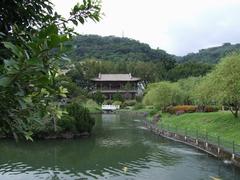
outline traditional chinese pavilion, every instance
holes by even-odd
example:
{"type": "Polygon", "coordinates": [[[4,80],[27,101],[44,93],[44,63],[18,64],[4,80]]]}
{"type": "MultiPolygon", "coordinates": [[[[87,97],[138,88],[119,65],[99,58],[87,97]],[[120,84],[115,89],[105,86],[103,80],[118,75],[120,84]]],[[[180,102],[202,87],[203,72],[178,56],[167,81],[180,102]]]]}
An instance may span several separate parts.
{"type": "Polygon", "coordinates": [[[93,93],[99,91],[106,96],[107,99],[112,99],[114,94],[117,93],[118,93],[122,95],[124,99],[134,99],[138,92],[138,84],[140,80],[140,78],[134,77],[130,74],[99,74],[97,78],[90,79],[93,81],[95,87],[93,93]]]}

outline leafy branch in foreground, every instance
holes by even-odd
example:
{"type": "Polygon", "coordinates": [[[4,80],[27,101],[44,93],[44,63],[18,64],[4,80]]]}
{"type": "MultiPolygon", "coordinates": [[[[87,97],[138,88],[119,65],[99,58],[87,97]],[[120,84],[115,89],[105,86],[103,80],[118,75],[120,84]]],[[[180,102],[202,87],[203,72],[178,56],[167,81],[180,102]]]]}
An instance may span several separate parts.
{"type": "Polygon", "coordinates": [[[1,74],[0,79],[0,112],[1,116],[0,125],[0,131],[9,136],[11,134],[17,140],[19,136],[32,140],[32,136],[37,129],[42,126],[48,126],[52,127],[53,131],[57,131],[57,121],[65,112],[60,106],[60,102],[63,97],[66,97],[67,89],[61,86],[58,86],[59,62],[66,58],[65,52],[70,49],[66,44],[74,33],[73,29],[68,27],[68,22],[73,22],[75,25],[82,24],[88,19],[99,21],[100,15],[100,5],[98,1],[84,1],[83,5],[77,4],[73,9],[70,18],[66,20],[56,13],[53,12],[53,5],[47,0],[39,0],[35,1],[31,0],[22,0],[22,4],[18,1],[4,1],[3,7],[4,11],[0,14],[3,18],[0,23],[1,37],[0,36],[1,45],[6,52],[0,50],[0,55],[2,62],[0,65],[0,70],[1,74]],[[33,16],[27,16],[32,14],[34,10],[33,16]],[[15,11],[11,10],[16,7],[15,11]],[[22,13],[23,17],[19,17],[22,13]],[[28,6],[24,7],[27,3],[28,6]]]}

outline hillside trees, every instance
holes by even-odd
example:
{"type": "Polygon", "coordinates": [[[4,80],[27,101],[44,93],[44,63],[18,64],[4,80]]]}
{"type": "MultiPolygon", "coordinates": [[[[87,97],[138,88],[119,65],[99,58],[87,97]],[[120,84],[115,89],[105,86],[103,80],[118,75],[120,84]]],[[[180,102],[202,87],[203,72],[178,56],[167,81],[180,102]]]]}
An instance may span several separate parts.
{"type": "Polygon", "coordinates": [[[123,38],[111,36],[103,37],[95,35],[83,35],[75,37],[73,42],[75,49],[71,52],[71,56],[77,61],[85,59],[91,59],[91,58],[108,60],[115,61],[123,60],[128,61],[161,61],[165,63],[172,63],[175,61],[173,56],[160,49],[151,49],[149,45],[132,39],[127,38],[123,38]]]}
{"type": "Polygon", "coordinates": [[[221,59],[230,54],[235,52],[235,53],[240,51],[240,44],[238,44],[224,43],[222,46],[214,47],[209,48],[200,50],[199,51],[198,53],[191,53],[185,56],[179,58],[179,62],[183,62],[185,63],[187,62],[198,63],[217,64],[221,59]]]}
{"type": "Polygon", "coordinates": [[[139,77],[142,79],[142,83],[146,85],[150,83],[162,81],[176,81],[180,79],[189,77],[194,76],[201,76],[206,74],[213,66],[202,64],[198,64],[194,65],[184,64],[177,65],[173,64],[164,64],[161,61],[157,62],[133,61],[123,61],[125,60],[118,61],[102,60],[92,59],[88,59],[75,63],[75,67],[70,70],[67,74],[70,78],[80,86],[83,87],[91,88],[91,83],[90,79],[98,76],[98,73],[108,73],[106,74],[113,73],[132,73],[133,76],[139,77]]]}
{"type": "Polygon", "coordinates": [[[193,62],[186,62],[188,63],[178,64],[173,68],[169,71],[168,75],[168,79],[172,81],[178,81],[176,80],[187,78],[191,76],[197,77],[199,76],[203,76],[207,74],[211,70],[213,66],[208,64],[193,62]]]}

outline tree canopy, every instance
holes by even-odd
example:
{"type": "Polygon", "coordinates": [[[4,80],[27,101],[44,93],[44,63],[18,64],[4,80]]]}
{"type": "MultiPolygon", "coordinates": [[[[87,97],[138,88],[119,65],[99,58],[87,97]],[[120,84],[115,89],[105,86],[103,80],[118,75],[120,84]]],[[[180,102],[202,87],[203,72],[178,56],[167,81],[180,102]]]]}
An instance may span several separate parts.
{"type": "Polygon", "coordinates": [[[239,72],[240,66],[240,56],[238,53],[234,53],[222,59],[220,63],[216,66],[215,70],[208,74],[204,80],[200,83],[195,92],[195,95],[196,99],[204,103],[216,103],[228,106],[236,118],[237,116],[238,118],[238,112],[240,108],[240,70],[239,72]]]}
{"type": "Polygon", "coordinates": [[[75,60],[79,60],[91,58],[116,61],[120,60],[135,61],[137,60],[142,61],[160,61],[166,64],[166,66],[173,64],[175,60],[173,56],[160,49],[153,49],[147,44],[131,39],[127,38],[123,38],[112,36],[103,37],[96,35],[82,35],[74,38],[73,45],[74,43],[75,48],[72,52],[72,56],[75,60]]]}
{"type": "Polygon", "coordinates": [[[185,56],[181,57],[178,57],[178,61],[181,63],[191,62],[194,63],[202,63],[213,64],[217,64],[221,59],[230,54],[234,52],[239,52],[240,50],[240,44],[235,44],[225,43],[221,46],[208,48],[206,49],[199,50],[199,52],[195,53],[190,53],[185,56]]]}
{"type": "Polygon", "coordinates": [[[159,82],[161,83],[156,83],[152,84],[148,87],[146,95],[144,96],[143,103],[146,105],[153,105],[157,107],[158,108],[164,109],[168,106],[172,105],[181,104],[183,101],[183,93],[181,89],[179,87],[177,83],[163,82],[159,82]]]}

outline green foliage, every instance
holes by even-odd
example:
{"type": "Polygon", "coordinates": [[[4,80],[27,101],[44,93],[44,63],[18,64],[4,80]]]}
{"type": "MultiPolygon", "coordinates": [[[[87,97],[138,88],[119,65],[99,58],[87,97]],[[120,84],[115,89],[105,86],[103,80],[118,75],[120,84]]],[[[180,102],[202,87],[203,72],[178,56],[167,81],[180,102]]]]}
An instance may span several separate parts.
{"type": "MultiPolygon", "coordinates": [[[[73,102],[67,106],[67,111],[70,116],[74,118],[76,130],[81,133],[84,132],[91,132],[92,129],[95,123],[95,122],[94,118],[91,117],[88,109],[84,107],[79,103],[73,102]]],[[[67,128],[69,124],[68,125],[64,127],[67,128]]]]}
{"type": "Polygon", "coordinates": [[[3,116],[2,125],[8,132],[11,131],[16,138],[18,134],[22,134],[25,136],[31,132],[32,123],[35,121],[39,121],[42,119],[48,119],[53,122],[54,129],[56,129],[56,120],[61,118],[62,113],[63,113],[58,104],[61,98],[62,97],[66,97],[67,90],[61,86],[57,86],[56,80],[58,69],[58,60],[62,58],[62,53],[64,52],[64,48],[59,49],[63,42],[67,39],[65,35],[58,35],[57,26],[53,24],[44,28],[34,35],[28,34],[30,41],[23,43],[21,46],[15,45],[10,42],[3,42],[4,46],[12,52],[12,56],[4,60],[3,73],[0,78],[1,93],[0,98],[1,101],[12,101],[1,104],[1,112],[3,116]],[[57,51],[53,52],[51,51],[55,48],[57,51]],[[42,53],[43,50],[46,53],[42,53]]]}
{"type": "Polygon", "coordinates": [[[180,58],[179,59],[180,62],[184,62],[201,63],[214,64],[218,63],[221,59],[230,54],[234,52],[239,52],[240,50],[240,44],[237,44],[233,45],[229,43],[224,43],[222,46],[205,49],[200,50],[198,53],[191,53],[187,55],[180,58]]]}
{"type": "Polygon", "coordinates": [[[103,105],[112,105],[113,101],[114,100],[107,99],[109,100],[104,100],[103,105]]]}
{"type": "Polygon", "coordinates": [[[95,92],[92,96],[93,100],[95,100],[98,104],[102,104],[106,98],[100,91],[95,92]]]}
{"type": "MultiPolygon", "coordinates": [[[[143,84],[147,84],[151,82],[156,82],[166,80],[176,81],[180,79],[185,78],[192,76],[201,76],[206,74],[212,67],[211,65],[202,64],[198,63],[198,64],[189,63],[177,65],[174,63],[171,64],[171,67],[168,63],[167,65],[159,61],[144,61],[146,62],[140,61],[134,61],[120,60],[116,61],[106,60],[90,59],[86,59],[80,62],[76,62],[75,65],[67,74],[72,80],[82,87],[87,87],[91,90],[92,84],[89,79],[97,77],[99,73],[107,73],[105,74],[114,73],[112,74],[121,73],[132,73],[133,76],[140,77],[142,80],[143,84]]],[[[131,85],[127,83],[124,88],[125,90],[129,90],[131,85]]]]}
{"type": "Polygon", "coordinates": [[[224,112],[220,111],[222,112],[200,113],[187,113],[180,116],[171,115],[171,116],[165,114],[164,113],[162,119],[161,117],[161,122],[166,128],[169,124],[170,127],[178,127],[178,132],[180,128],[181,129],[185,130],[185,129],[196,132],[198,130],[199,135],[200,134],[206,134],[206,130],[208,133],[208,135],[216,137],[219,135],[220,139],[225,139],[231,142],[234,141],[237,143],[240,143],[240,135],[239,131],[240,121],[236,120],[231,114],[230,112],[224,112]]]}
{"type": "MultiPolygon", "coordinates": [[[[116,62],[120,60],[133,61],[160,61],[167,66],[171,65],[174,61],[174,57],[166,53],[165,51],[157,49],[158,50],[151,49],[149,45],[127,38],[121,38],[112,36],[104,37],[99,36],[95,35],[83,35],[75,38],[73,42],[76,48],[72,53],[72,57],[76,60],[88,59],[91,58],[109,60],[116,62]]],[[[125,69],[124,64],[118,67],[118,71],[125,69]]]]}
{"type": "Polygon", "coordinates": [[[135,100],[125,100],[123,103],[124,108],[126,106],[133,106],[138,102],[135,100]]]}
{"type": "Polygon", "coordinates": [[[200,63],[198,62],[187,62],[189,63],[178,64],[168,72],[168,79],[172,81],[176,81],[180,79],[188,78],[188,77],[192,76],[196,77],[205,75],[212,69],[212,65],[200,63]]]}
{"type": "Polygon", "coordinates": [[[154,108],[149,111],[149,115],[152,116],[156,115],[159,111],[158,109],[154,108]]]}
{"type": "Polygon", "coordinates": [[[121,95],[118,91],[117,93],[114,93],[113,96],[113,101],[119,101],[123,102],[124,100],[123,95],[122,97],[122,93],[121,95]]]}
{"type": "Polygon", "coordinates": [[[70,114],[65,114],[58,122],[58,126],[60,127],[62,132],[74,132],[78,131],[76,129],[76,123],[75,118],[69,115],[70,114]]]}
{"type": "Polygon", "coordinates": [[[57,77],[57,82],[59,86],[62,86],[68,90],[67,97],[71,99],[78,97],[85,97],[89,94],[88,93],[74,82],[72,80],[70,77],[61,75],[62,76],[57,77]]]}
{"type": "Polygon", "coordinates": [[[136,103],[133,108],[134,110],[138,110],[143,108],[144,107],[142,103],[136,103]]]}
{"type": "Polygon", "coordinates": [[[83,24],[87,19],[91,19],[95,21],[99,21],[100,11],[100,6],[98,1],[85,0],[82,5],[76,5],[70,14],[69,18],[65,19],[53,11],[53,5],[47,0],[21,0],[21,2],[17,1],[3,1],[0,16],[1,16],[0,23],[0,59],[1,57],[0,70],[1,74],[0,79],[0,99],[1,103],[0,108],[1,117],[0,128],[6,134],[12,134],[16,140],[20,136],[30,140],[35,129],[43,127],[48,127],[56,132],[57,130],[57,122],[65,112],[60,106],[60,102],[62,98],[66,98],[68,91],[60,84],[58,77],[60,71],[59,66],[59,61],[64,61],[66,58],[65,52],[70,49],[66,43],[74,33],[73,29],[67,26],[69,22],[76,24],[80,23],[83,24]]]}
{"type": "Polygon", "coordinates": [[[240,56],[238,53],[234,53],[222,59],[220,63],[216,66],[216,69],[206,76],[206,77],[195,90],[195,99],[199,102],[206,102],[214,104],[218,103],[219,104],[226,105],[230,107],[232,107],[232,109],[230,108],[235,117],[238,117],[238,112],[240,108],[240,70],[239,72],[240,64],[240,56]]]}
{"type": "Polygon", "coordinates": [[[117,105],[122,106],[122,102],[120,101],[115,101],[111,104],[113,105],[117,105]]]}
{"type": "Polygon", "coordinates": [[[178,80],[177,83],[183,94],[183,99],[184,97],[183,102],[185,104],[192,104],[194,103],[193,96],[193,91],[198,84],[199,84],[202,79],[202,77],[188,77],[190,78],[182,79],[178,80]]]}
{"type": "Polygon", "coordinates": [[[96,107],[96,108],[100,106],[94,101],[95,100],[90,99],[88,101],[87,99],[86,106],[89,107],[96,107]]]}
{"type": "Polygon", "coordinates": [[[159,82],[161,83],[156,83],[152,84],[148,87],[147,92],[143,99],[144,106],[145,105],[153,105],[158,108],[164,109],[168,106],[177,104],[182,103],[184,98],[181,90],[178,85],[179,84],[167,82],[159,82]]]}

